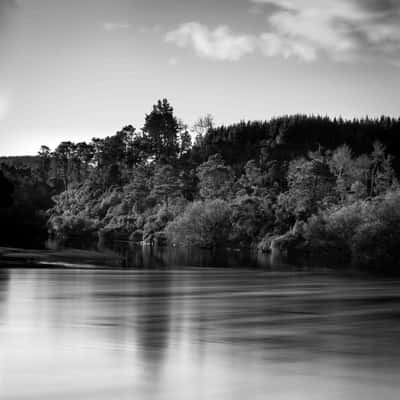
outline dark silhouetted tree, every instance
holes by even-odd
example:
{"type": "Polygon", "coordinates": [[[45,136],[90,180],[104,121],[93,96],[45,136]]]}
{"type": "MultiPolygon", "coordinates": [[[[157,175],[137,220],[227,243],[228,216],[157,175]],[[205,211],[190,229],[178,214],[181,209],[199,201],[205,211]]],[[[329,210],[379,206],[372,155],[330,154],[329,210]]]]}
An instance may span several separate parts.
{"type": "Polygon", "coordinates": [[[179,151],[178,136],[179,125],[177,120],[173,113],[173,108],[169,103],[167,99],[163,99],[158,101],[153,107],[153,109],[150,114],[146,115],[143,131],[147,136],[150,144],[151,151],[156,161],[171,162],[176,159],[179,151]]]}
{"type": "Polygon", "coordinates": [[[51,152],[49,147],[42,145],[38,153],[39,161],[39,174],[41,178],[44,182],[48,182],[51,171],[52,157],[51,152]]]}
{"type": "Polygon", "coordinates": [[[5,178],[2,171],[0,171],[0,208],[6,208],[11,206],[13,202],[12,193],[13,195],[14,190],[14,186],[9,180],[5,178]]]}
{"type": "Polygon", "coordinates": [[[61,177],[64,185],[64,190],[68,190],[71,179],[72,173],[72,162],[75,150],[75,144],[71,142],[67,141],[62,143],[54,150],[54,155],[56,163],[57,175],[61,177]]]}

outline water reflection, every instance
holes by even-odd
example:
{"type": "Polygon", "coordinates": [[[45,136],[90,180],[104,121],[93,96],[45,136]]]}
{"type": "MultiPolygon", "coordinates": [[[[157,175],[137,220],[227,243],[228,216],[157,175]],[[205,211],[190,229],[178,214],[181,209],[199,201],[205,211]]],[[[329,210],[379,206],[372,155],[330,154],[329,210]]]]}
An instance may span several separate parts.
{"type": "Polygon", "coordinates": [[[9,278],[9,271],[0,269],[0,324],[4,316],[4,313],[6,309],[6,301],[8,288],[9,278]]]}
{"type": "Polygon", "coordinates": [[[170,247],[160,247],[142,246],[132,243],[120,242],[106,243],[102,243],[97,246],[98,250],[102,252],[110,251],[110,249],[115,252],[116,257],[120,257],[121,266],[128,268],[160,269],[173,267],[185,267],[186,269],[190,267],[227,268],[247,268],[251,269],[262,268],[270,268],[277,265],[281,266],[283,261],[277,257],[271,264],[271,255],[248,251],[241,251],[225,249],[206,250],[190,248],[170,247]]]}
{"type": "Polygon", "coordinates": [[[222,399],[355,399],[397,399],[400,389],[398,378],[400,371],[400,281],[293,269],[199,269],[168,264],[168,256],[148,253],[136,255],[129,251],[126,257],[137,257],[143,267],[148,263],[158,268],[131,270],[3,270],[0,276],[0,390],[4,399],[222,399]]]}

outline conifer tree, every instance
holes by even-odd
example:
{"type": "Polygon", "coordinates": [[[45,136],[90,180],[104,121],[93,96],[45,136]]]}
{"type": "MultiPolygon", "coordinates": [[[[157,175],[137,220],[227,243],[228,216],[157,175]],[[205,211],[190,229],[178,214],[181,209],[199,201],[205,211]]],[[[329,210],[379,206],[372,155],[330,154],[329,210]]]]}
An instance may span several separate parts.
{"type": "Polygon", "coordinates": [[[163,99],[158,101],[153,107],[153,109],[150,114],[146,115],[143,131],[146,134],[150,144],[151,151],[156,161],[171,162],[176,159],[179,151],[178,136],[179,124],[173,113],[173,108],[169,103],[167,99],[163,99]]]}

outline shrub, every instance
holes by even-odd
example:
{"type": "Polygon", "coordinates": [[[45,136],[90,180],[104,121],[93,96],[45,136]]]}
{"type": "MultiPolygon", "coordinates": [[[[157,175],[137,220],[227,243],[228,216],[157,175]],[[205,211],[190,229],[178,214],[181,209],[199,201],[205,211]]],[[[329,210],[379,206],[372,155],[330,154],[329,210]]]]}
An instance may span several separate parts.
{"type": "Polygon", "coordinates": [[[259,237],[265,235],[267,231],[272,231],[274,218],[270,203],[267,201],[259,197],[245,195],[235,199],[231,205],[232,211],[232,226],[231,239],[236,243],[240,245],[248,246],[258,241],[259,237]]]}
{"type": "Polygon", "coordinates": [[[148,217],[143,229],[143,238],[145,241],[149,241],[153,243],[156,233],[163,231],[169,222],[173,219],[173,215],[170,211],[167,206],[162,206],[155,215],[152,215],[148,217]]]}
{"type": "Polygon", "coordinates": [[[344,252],[350,256],[355,264],[381,268],[398,268],[400,264],[400,191],[393,191],[382,196],[376,197],[371,200],[360,200],[355,203],[326,211],[318,216],[311,217],[306,225],[304,235],[312,249],[316,250],[323,249],[336,249],[344,252]]]}
{"type": "Polygon", "coordinates": [[[135,231],[130,235],[129,240],[133,242],[138,243],[143,241],[143,231],[139,229],[135,231]]]}
{"type": "Polygon", "coordinates": [[[229,236],[232,228],[231,217],[231,209],[226,201],[217,199],[218,200],[199,201],[189,204],[182,215],[178,217],[168,224],[166,231],[167,237],[170,243],[188,246],[197,246],[210,248],[224,245],[229,243],[229,236]]]}
{"type": "Polygon", "coordinates": [[[369,207],[365,211],[363,223],[360,225],[352,239],[352,247],[354,260],[357,264],[388,269],[395,269],[400,267],[400,191],[390,192],[375,201],[370,203],[369,207]]]}
{"type": "Polygon", "coordinates": [[[96,222],[87,218],[76,216],[57,216],[50,219],[49,224],[49,230],[56,238],[64,240],[73,237],[85,237],[94,235],[98,227],[97,226],[96,222]]]}

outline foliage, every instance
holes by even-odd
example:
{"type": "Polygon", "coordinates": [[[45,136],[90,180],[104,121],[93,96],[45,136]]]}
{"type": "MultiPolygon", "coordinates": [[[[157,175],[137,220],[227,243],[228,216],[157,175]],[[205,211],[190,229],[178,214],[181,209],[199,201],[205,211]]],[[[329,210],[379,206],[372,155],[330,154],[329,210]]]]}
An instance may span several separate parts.
{"type": "Polygon", "coordinates": [[[175,197],[179,196],[180,192],[181,184],[176,172],[171,165],[160,165],[156,167],[153,178],[153,186],[151,194],[158,202],[165,203],[168,208],[169,199],[175,197]]]}
{"type": "Polygon", "coordinates": [[[66,238],[70,239],[76,236],[80,237],[90,235],[96,235],[97,227],[93,220],[88,219],[83,217],[75,216],[70,216],[68,217],[56,217],[52,219],[52,227],[53,231],[57,238],[61,239],[66,238]]]}
{"type": "Polygon", "coordinates": [[[358,264],[383,268],[385,267],[399,268],[398,250],[400,245],[400,190],[388,192],[381,196],[370,199],[362,200],[337,208],[327,210],[320,215],[309,219],[305,232],[305,236],[310,243],[311,247],[318,249],[324,246],[328,243],[332,244],[352,257],[353,261],[358,264]]]}
{"type": "Polygon", "coordinates": [[[166,231],[167,237],[171,243],[185,246],[216,247],[221,245],[225,245],[229,243],[229,236],[232,225],[230,220],[231,214],[231,210],[227,202],[219,199],[214,200],[198,201],[189,204],[183,213],[166,226],[166,231]]]}
{"type": "Polygon", "coordinates": [[[0,208],[7,208],[11,206],[13,202],[12,196],[14,189],[14,187],[12,183],[5,177],[1,171],[0,172],[0,208]]]}
{"type": "Polygon", "coordinates": [[[232,211],[231,215],[232,229],[230,237],[233,242],[247,247],[252,245],[268,232],[273,230],[274,215],[271,202],[267,199],[260,197],[245,195],[244,196],[235,198],[231,205],[232,211]]]}
{"type": "Polygon", "coordinates": [[[0,229],[0,241],[2,245],[34,247],[40,246],[46,238],[47,234],[46,229],[46,219],[44,214],[45,210],[52,206],[51,196],[53,195],[52,190],[41,178],[35,171],[28,167],[23,168],[8,164],[2,164],[0,171],[0,218],[1,222],[0,229]]]}
{"type": "Polygon", "coordinates": [[[223,158],[218,154],[209,157],[208,161],[200,165],[197,170],[197,175],[199,179],[199,192],[201,197],[205,199],[214,199],[218,198],[227,199],[232,192],[232,186],[234,182],[234,174],[231,168],[225,165],[223,158]]]}
{"type": "Polygon", "coordinates": [[[151,151],[157,161],[170,162],[177,158],[177,155],[179,151],[178,138],[178,134],[179,126],[178,121],[173,114],[173,109],[166,98],[158,101],[153,107],[153,110],[145,118],[145,124],[143,128],[144,133],[147,134],[151,151]]]}
{"type": "MultiPolygon", "coordinates": [[[[395,264],[398,235],[398,199],[400,191],[397,179],[400,168],[400,120],[391,118],[348,120],[302,115],[286,116],[266,121],[242,122],[227,126],[216,126],[211,115],[202,116],[190,130],[176,115],[168,99],[158,101],[147,115],[142,130],[127,124],[113,135],[81,143],[63,142],[53,151],[43,145],[35,158],[3,158],[2,170],[6,181],[0,176],[0,184],[5,187],[0,202],[10,207],[0,211],[3,224],[8,230],[13,222],[17,231],[26,231],[29,237],[33,232],[46,230],[44,210],[48,209],[46,216],[50,234],[65,240],[78,235],[93,237],[96,233],[104,240],[122,239],[162,244],[167,236],[171,243],[209,247],[224,246],[258,246],[266,250],[273,245],[287,249],[291,246],[312,251],[337,251],[363,264],[370,264],[379,259],[395,264]]],[[[5,233],[0,239],[5,243],[5,233]]]]}

